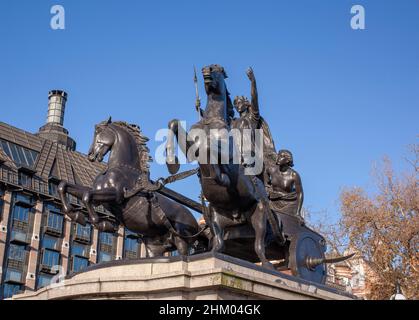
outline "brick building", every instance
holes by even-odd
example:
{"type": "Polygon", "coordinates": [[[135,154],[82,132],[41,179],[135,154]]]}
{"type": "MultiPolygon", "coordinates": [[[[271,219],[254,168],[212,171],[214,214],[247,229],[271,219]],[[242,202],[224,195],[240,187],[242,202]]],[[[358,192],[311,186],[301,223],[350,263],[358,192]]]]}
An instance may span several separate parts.
{"type": "MultiPolygon", "coordinates": [[[[49,93],[47,123],[33,134],[7,124],[0,122],[0,300],[21,292],[37,290],[51,283],[53,278],[79,271],[91,264],[117,259],[134,259],[145,255],[144,247],[138,237],[121,226],[116,234],[101,233],[90,225],[82,226],[73,222],[61,212],[61,207],[57,192],[57,187],[60,180],[91,187],[94,177],[105,168],[105,163],[91,163],[85,155],[76,151],[76,143],[69,135],[63,124],[67,93],[55,89],[49,93]]],[[[108,220],[113,217],[101,207],[96,207],[97,212],[108,220]]],[[[70,197],[72,204],[84,211],[83,206],[77,199],[70,197]]]]}

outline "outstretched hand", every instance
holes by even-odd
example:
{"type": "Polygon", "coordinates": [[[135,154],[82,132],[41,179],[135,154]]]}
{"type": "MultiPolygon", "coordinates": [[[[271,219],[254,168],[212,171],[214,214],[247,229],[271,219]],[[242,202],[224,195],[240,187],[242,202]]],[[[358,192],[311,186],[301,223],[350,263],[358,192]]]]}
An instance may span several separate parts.
{"type": "Polygon", "coordinates": [[[251,79],[251,81],[255,80],[254,72],[252,68],[253,67],[249,67],[246,72],[247,75],[250,81],[251,79]]]}

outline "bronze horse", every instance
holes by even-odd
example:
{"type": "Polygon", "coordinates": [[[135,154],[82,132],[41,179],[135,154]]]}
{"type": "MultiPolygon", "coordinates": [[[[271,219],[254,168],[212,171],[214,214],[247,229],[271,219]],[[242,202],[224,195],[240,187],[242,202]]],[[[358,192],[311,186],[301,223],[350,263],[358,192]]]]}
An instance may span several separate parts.
{"type": "Polygon", "coordinates": [[[270,211],[267,195],[262,181],[255,176],[245,175],[244,171],[245,167],[232,161],[232,149],[228,150],[228,163],[222,163],[219,157],[215,163],[208,161],[214,151],[209,140],[214,139],[220,139],[215,136],[211,137],[217,129],[230,131],[230,125],[233,109],[225,82],[226,75],[223,68],[218,65],[212,65],[202,69],[207,97],[207,104],[201,120],[192,126],[190,130],[199,129],[205,133],[207,141],[191,138],[177,119],[169,122],[169,136],[166,144],[168,169],[171,173],[175,173],[179,168],[179,164],[174,152],[175,136],[181,149],[189,161],[197,160],[200,168],[200,180],[203,195],[209,203],[208,213],[206,219],[212,234],[212,252],[222,252],[224,248],[224,236],[226,228],[249,224],[253,229],[255,234],[254,243],[254,250],[263,266],[273,269],[272,265],[266,257],[265,250],[265,237],[269,225],[275,236],[275,240],[282,245],[285,241],[281,228],[281,223],[270,211]],[[192,147],[196,148],[196,152],[190,152],[192,147]],[[182,139],[178,137],[188,137],[188,139],[182,139]]]}
{"type": "Polygon", "coordinates": [[[130,230],[142,235],[146,248],[149,257],[159,256],[166,252],[177,250],[182,255],[187,255],[190,247],[197,238],[195,234],[200,230],[196,220],[188,209],[162,195],[147,191],[134,193],[130,196],[126,196],[129,190],[138,190],[137,186],[142,183],[150,183],[148,164],[150,158],[146,144],[148,140],[141,132],[138,126],[128,124],[124,122],[113,122],[109,119],[95,126],[94,139],[88,154],[89,161],[103,161],[105,155],[109,152],[109,159],[106,170],[95,178],[92,188],[71,184],[64,181],[61,182],[58,189],[65,213],[80,224],[85,225],[86,221],[84,214],[77,210],[67,201],[66,193],[70,194],[82,200],[88,212],[90,222],[101,231],[108,232],[115,232],[115,227],[111,222],[101,219],[94,210],[93,205],[102,205],[114,215],[117,221],[130,230]]]}

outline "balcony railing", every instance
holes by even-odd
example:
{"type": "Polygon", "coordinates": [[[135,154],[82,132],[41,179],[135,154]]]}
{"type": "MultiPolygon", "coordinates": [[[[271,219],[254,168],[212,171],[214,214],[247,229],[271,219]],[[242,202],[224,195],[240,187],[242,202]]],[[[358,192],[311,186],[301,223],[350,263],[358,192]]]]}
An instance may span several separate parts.
{"type": "Polygon", "coordinates": [[[138,257],[138,252],[129,250],[125,250],[125,259],[131,260],[133,259],[137,259],[138,257]]]}
{"type": "Polygon", "coordinates": [[[102,251],[108,253],[112,253],[113,251],[113,246],[108,244],[101,243],[99,247],[100,251],[102,251]]]}
{"type": "Polygon", "coordinates": [[[54,275],[58,273],[59,271],[59,269],[53,266],[51,266],[47,264],[40,264],[40,271],[45,273],[54,275]]]}
{"type": "Polygon", "coordinates": [[[81,234],[77,234],[77,232],[74,236],[74,241],[76,241],[83,244],[90,244],[91,240],[91,236],[89,235],[81,234]]]}
{"type": "Polygon", "coordinates": [[[44,225],[44,232],[47,234],[57,237],[61,236],[62,232],[62,228],[60,229],[50,226],[46,225],[45,227],[44,225]]]}
{"type": "Polygon", "coordinates": [[[23,221],[15,218],[13,220],[13,229],[15,229],[23,232],[27,232],[29,229],[29,223],[27,221],[23,221]]]}
{"type": "Polygon", "coordinates": [[[90,250],[89,252],[90,247],[89,247],[85,249],[72,255],[74,257],[78,257],[85,258],[89,259],[90,255],[90,250]]]}
{"type": "Polygon", "coordinates": [[[18,269],[23,269],[25,262],[15,258],[16,257],[8,257],[7,267],[9,268],[18,269]]]}

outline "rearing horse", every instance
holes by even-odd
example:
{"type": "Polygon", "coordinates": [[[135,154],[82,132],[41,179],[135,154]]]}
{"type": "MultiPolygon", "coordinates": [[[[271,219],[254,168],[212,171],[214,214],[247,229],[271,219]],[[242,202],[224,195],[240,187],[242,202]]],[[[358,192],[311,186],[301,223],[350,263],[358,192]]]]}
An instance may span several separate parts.
{"type": "Polygon", "coordinates": [[[141,132],[138,126],[128,124],[124,122],[113,122],[109,119],[95,126],[94,139],[88,154],[88,160],[102,162],[106,154],[110,153],[106,170],[95,178],[92,188],[71,184],[64,181],[60,183],[58,189],[65,213],[80,224],[85,225],[86,221],[84,214],[74,209],[67,199],[66,194],[70,194],[82,200],[88,212],[90,222],[101,231],[110,232],[116,231],[114,225],[108,221],[100,219],[92,206],[97,205],[102,205],[113,214],[118,221],[130,230],[141,234],[149,257],[161,256],[165,252],[176,250],[182,255],[188,255],[188,247],[198,238],[193,236],[200,230],[196,220],[188,209],[177,203],[159,194],[145,191],[136,192],[131,196],[126,196],[128,190],[135,190],[139,182],[150,183],[148,164],[150,158],[146,144],[148,140],[141,132]]]}
{"type": "Polygon", "coordinates": [[[218,65],[210,65],[202,69],[207,97],[207,104],[202,119],[191,127],[191,131],[195,129],[199,129],[206,134],[204,139],[179,139],[180,135],[187,138],[188,134],[177,119],[169,122],[169,135],[166,147],[168,168],[171,173],[175,173],[180,168],[174,153],[174,135],[182,151],[187,157],[189,161],[197,160],[200,168],[200,180],[203,194],[209,203],[209,214],[207,218],[213,235],[212,250],[220,253],[224,248],[224,232],[227,227],[250,224],[255,233],[254,250],[264,267],[273,268],[272,264],[267,259],[265,253],[265,237],[269,220],[270,225],[276,236],[277,242],[283,244],[284,240],[279,221],[274,219],[269,207],[267,195],[263,183],[255,176],[245,175],[243,165],[231,162],[233,157],[231,149],[228,152],[229,163],[221,163],[219,156],[216,163],[207,161],[214,152],[210,142],[216,140],[219,147],[219,142],[225,143],[217,132],[224,130],[230,131],[230,124],[232,105],[225,82],[226,75],[224,69],[218,65]],[[197,148],[196,152],[189,152],[192,147],[197,148]]]}

